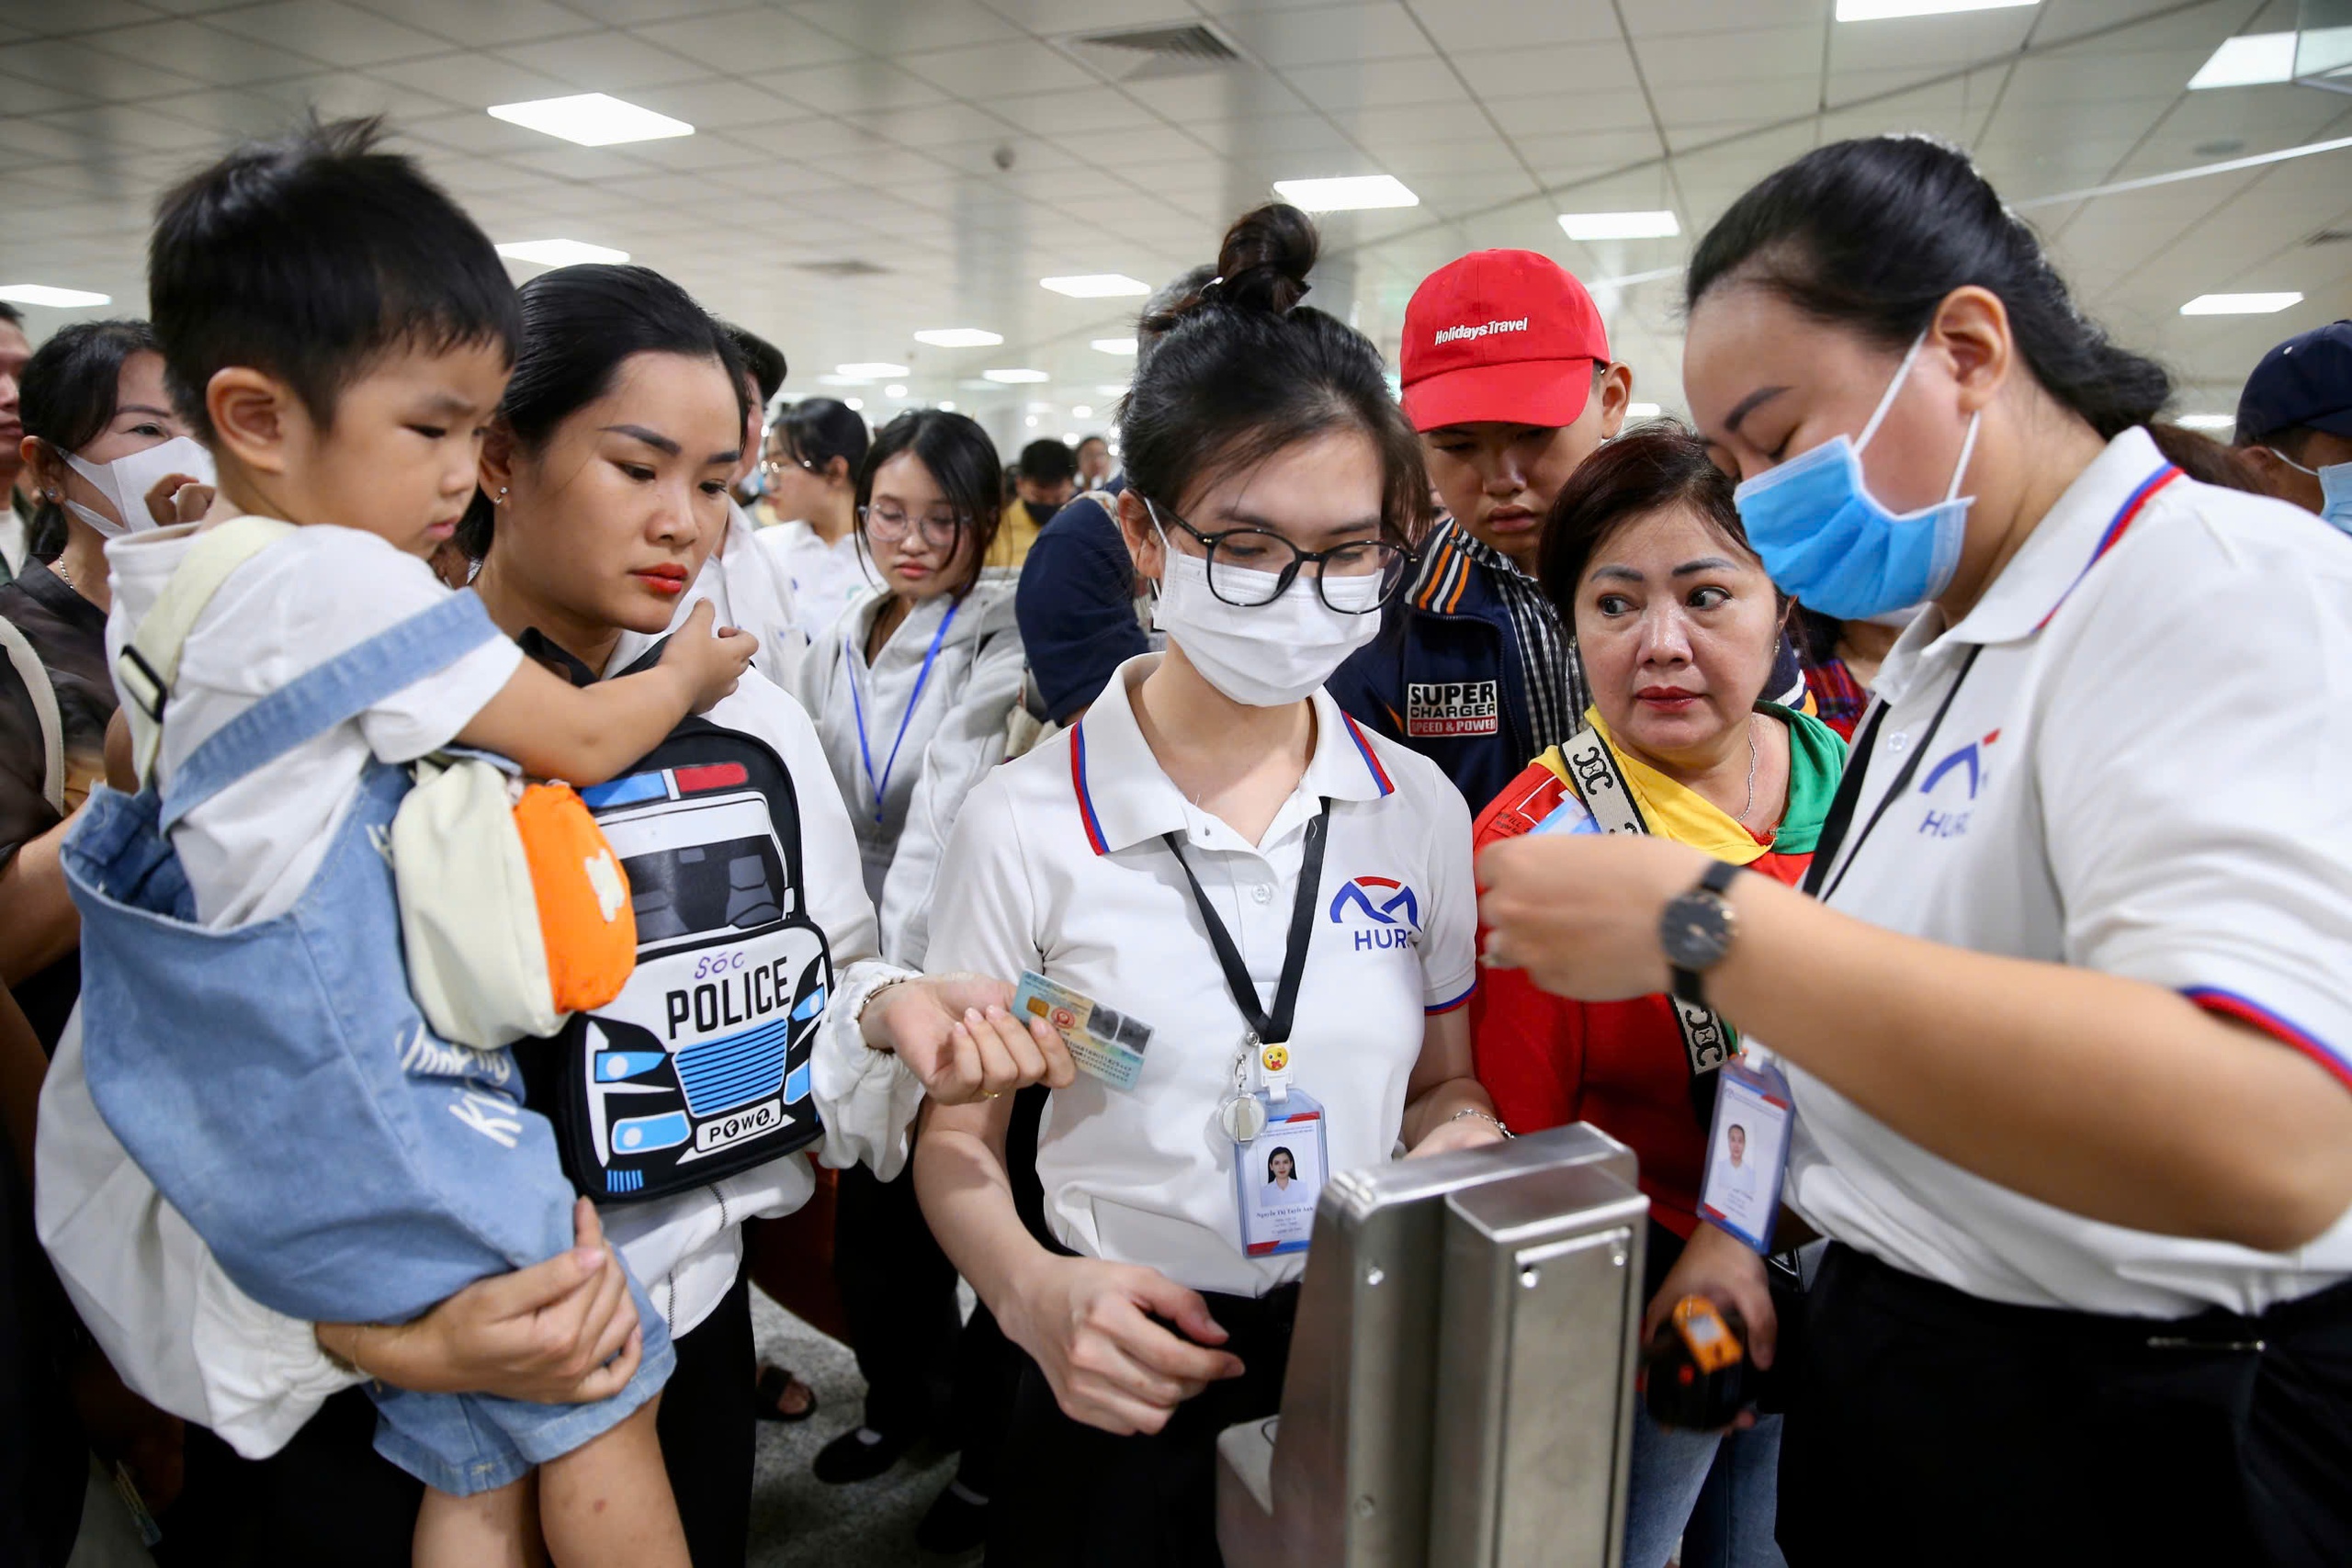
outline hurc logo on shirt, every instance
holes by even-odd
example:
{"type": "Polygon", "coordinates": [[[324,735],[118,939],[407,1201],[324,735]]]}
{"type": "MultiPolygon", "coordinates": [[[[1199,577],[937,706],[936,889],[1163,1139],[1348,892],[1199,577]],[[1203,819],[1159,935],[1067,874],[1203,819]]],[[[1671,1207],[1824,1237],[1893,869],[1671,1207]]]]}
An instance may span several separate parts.
{"type": "Polygon", "coordinates": [[[1438,330],[1434,334],[1433,346],[1440,346],[1457,340],[1480,338],[1494,333],[1529,331],[1530,317],[1512,320],[1496,320],[1479,323],[1464,323],[1438,330]]]}

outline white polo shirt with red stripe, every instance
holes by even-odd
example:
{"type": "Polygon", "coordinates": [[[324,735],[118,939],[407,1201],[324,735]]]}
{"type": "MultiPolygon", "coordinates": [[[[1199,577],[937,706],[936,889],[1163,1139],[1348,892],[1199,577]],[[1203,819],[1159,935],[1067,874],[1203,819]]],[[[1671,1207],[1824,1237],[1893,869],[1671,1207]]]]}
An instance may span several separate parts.
{"type": "Polygon", "coordinates": [[[1172,831],[1270,1007],[1282,969],[1309,822],[1328,797],[1331,813],[1292,1037],[1294,1084],[1324,1106],[1332,1173],[1390,1159],[1429,1015],[1465,1004],[1476,982],[1470,813],[1457,792],[1427,759],[1361,729],[1321,691],[1315,693],[1316,746],[1299,785],[1257,845],[1189,803],[1162,770],[1138,728],[1130,696],[1161,656],[1148,653],[1124,663],[1080,725],[989,773],[964,801],[937,880],[926,968],[1012,976],[1030,969],[1146,1023],[1153,1032],[1136,1088],[1125,1093],[1086,1075],[1051,1096],[1036,1158],[1052,1233],[1082,1255],[1148,1266],[1193,1289],[1254,1297],[1301,1274],[1305,1254],[1250,1258],[1238,1240],[1233,1145],[1216,1122],[1246,1028],[1182,869],[1161,835],[1172,831]]]}
{"type": "MultiPolygon", "coordinates": [[[[2290,504],[2189,481],[2136,429],[2118,437],[2063,496],[1967,617],[1948,630],[1932,609],[1889,653],[1875,688],[1887,710],[1852,822],[1824,893],[1831,906],[1882,926],[1957,947],[2098,970],[2168,988],[2313,1058],[2352,1092],[2352,540],[2290,504]],[[1917,769],[1864,836],[1908,754],[1924,747],[1917,769]],[[1973,649],[1978,653],[1940,725],[1928,728],[1973,649]]],[[[1809,1074],[1791,1068],[1796,1119],[1786,1197],[1814,1227],[1902,1268],[1992,1301],[2176,1319],[2214,1305],[2254,1314],[2352,1275],[2352,1214],[2292,1256],[2132,1230],[2069,1214],[1963,1171],[1898,1135],[1809,1074]]],[[[2174,1107],[2185,1126],[2205,1108],[2174,1107]]]]}

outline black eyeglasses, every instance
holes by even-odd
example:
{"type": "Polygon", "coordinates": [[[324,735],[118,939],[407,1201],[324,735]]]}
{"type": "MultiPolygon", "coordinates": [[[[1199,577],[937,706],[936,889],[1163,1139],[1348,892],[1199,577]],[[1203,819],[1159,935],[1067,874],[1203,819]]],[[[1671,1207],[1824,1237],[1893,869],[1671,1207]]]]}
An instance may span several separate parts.
{"type": "Polygon", "coordinates": [[[1155,519],[1176,526],[1203,546],[1207,558],[1206,579],[1212,593],[1222,602],[1242,608],[1269,604],[1290,588],[1305,568],[1323,604],[1338,613],[1362,615],[1383,609],[1402,586],[1413,557],[1406,547],[1386,539],[1354,542],[1318,551],[1303,550],[1281,535],[1264,529],[1245,527],[1211,534],[1198,530],[1171,510],[1160,508],[1146,499],[1147,509],[1155,519]]]}

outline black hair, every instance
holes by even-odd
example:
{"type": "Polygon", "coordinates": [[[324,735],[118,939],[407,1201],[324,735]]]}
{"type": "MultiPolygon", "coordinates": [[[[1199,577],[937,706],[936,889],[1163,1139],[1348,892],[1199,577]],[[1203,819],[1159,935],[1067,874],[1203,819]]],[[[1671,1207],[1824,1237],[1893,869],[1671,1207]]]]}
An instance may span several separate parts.
{"type": "MultiPolygon", "coordinates": [[[[25,434],[40,439],[58,452],[75,452],[103,433],[118,411],[121,367],[134,354],[162,352],[154,329],[143,320],[119,319],[71,323],[60,329],[29,357],[20,378],[20,423],[25,434]]],[[[38,500],[27,539],[28,553],[44,560],[53,558],[66,542],[66,515],[62,505],[44,497],[38,500]]]]}
{"type": "Polygon", "coordinates": [[[1154,353],[1141,364],[1118,412],[1125,468],[1134,490],[1161,506],[1179,509],[1191,489],[1215,476],[1251,467],[1300,442],[1331,431],[1357,430],[1370,438],[1380,456],[1384,526],[1400,541],[1417,537],[1430,500],[1420,444],[1389,389],[1379,352],[1364,335],[1317,309],[1299,306],[1320,244],[1313,223],[1296,208],[1277,202],[1239,218],[1223,239],[1216,279],[1165,317],[1146,317],[1142,329],[1158,335],[1154,353]]]}
{"type": "Polygon", "coordinates": [[[1021,451],[1018,466],[1022,478],[1042,485],[1051,485],[1077,478],[1077,465],[1073,447],[1051,437],[1029,442],[1021,451]]]}
{"type": "Polygon", "coordinates": [[[1767,177],[1740,197],[1698,243],[1687,273],[1685,306],[1694,306],[1717,285],[1734,281],[1768,288],[1813,319],[1852,327],[1883,347],[1904,350],[1928,326],[1941,300],[1960,287],[1978,285],[2000,298],[2024,362],[2041,386],[2107,439],[2153,419],[2170,395],[2170,378],[2155,361],[2120,347],[2079,311],[2030,226],[2009,210],[1963,152],[1930,138],[1904,134],[1845,141],[1814,150],[1767,177]]]}
{"type": "Polygon", "coordinates": [[[205,394],[213,374],[232,365],[255,368],[287,382],[319,424],[331,424],[338,395],[382,353],[405,346],[436,354],[469,344],[496,347],[512,359],[519,333],[515,291],[489,240],[467,215],[406,156],[377,150],[381,121],[369,118],[311,124],[281,140],[246,144],[167,191],[159,203],[149,258],[150,307],[166,361],[167,383],[183,417],[208,443],[213,436],[205,394]]]}
{"type": "Polygon", "coordinates": [[[924,408],[901,413],[877,431],[857,475],[855,499],[857,536],[865,545],[867,512],[877,470],[887,462],[909,452],[921,460],[948,502],[960,527],[973,536],[972,578],[954,591],[959,597],[971,587],[992,546],[1001,524],[1002,472],[996,449],[982,427],[964,413],[924,408]]]}
{"type": "Polygon", "coordinates": [[[873,439],[861,414],[838,400],[814,397],[787,406],[778,412],[775,425],[789,456],[821,473],[836,457],[844,459],[849,477],[856,479],[873,439]]]}
{"type": "Polygon", "coordinates": [[[1296,1157],[1287,1146],[1278,1145],[1269,1153],[1267,1160],[1267,1181],[1272,1182],[1275,1178],[1272,1162],[1277,1156],[1291,1158],[1294,1177],[1296,1173],[1297,1164],[1296,1157]]]}
{"type": "Polygon", "coordinates": [[[1747,536],[1736,505],[1734,481],[1713,459],[1706,443],[1680,422],[1660,419],[1602,444],[1565,480],[1547,515],[1540,538],[1537,578],[1571,634],[1579,588],[1594,557],[1613,536],[1631,524],[1679,505],[1695,513],[1752,563],[1762,564],[1747,536]]]}
{"type": "Polygon", "coordinates": [[[6,301],[0,301],[0,321],[21,327],[23,321],[22,311],[14,304],[6,301]]]}
{"type": "Polygon", "coordinates": [[[763,406],[774,400],[788,375],[787,361],[783,352],[771,343],[740,325],[722,323],[741,359],[755,380],[763,406]]]}
{"type": "MultiPolygon", "coordinates": [[[[640,353],[666,353],[716,362],[725,373],[740,422],[748,412],[741,387],[743,367],[725,329],[672,280],[644,266],[583,263],[542,273],[519,289],[520,332],[514,368],[496,413],[499,423],[525,452],[540,452],[565,420],[607,393],[626,360],[640,353]]],[[[491,499],[478,491],[457,533],[462,549],[478,560],[489,553],[496,512],[491,499]]]]}

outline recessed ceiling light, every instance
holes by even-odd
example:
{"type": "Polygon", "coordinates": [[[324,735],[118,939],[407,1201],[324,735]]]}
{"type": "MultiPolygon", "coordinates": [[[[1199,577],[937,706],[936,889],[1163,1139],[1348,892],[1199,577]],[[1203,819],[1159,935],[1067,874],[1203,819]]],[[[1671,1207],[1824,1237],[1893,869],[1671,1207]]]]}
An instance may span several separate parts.
{"type": "Polygon", "coordinates": [[[1031,400],[1025,403],[1023,412],[1033,413],[1047,413],[1053,412],[1055,404],[1049,400],[1031,400]]]}
{"type": "Polygon", "coordinates": [[[2189,429],[2205,430],[2221,430],[2233,428],[2236,423],[2233,415],[2216,413],[2187,413],[2179,416],[2174,423],[2189,429]]]}
{"type": "Polygon", "coordinates": [[[1094,350],[1109,355],[1133,357],[1137,352],[1137,340],[1133,337],[1103,338],[1091,340],[1090,345],[1094,350]]]}
{"type": "Polygon", "coordinates": [[[890,383],[884,388],[885,395],[892,399],[904,399],[908,394],[908,387],[902,383],[890,383]]]}
{"type": "Polygon", "coordinates": [[[1070,412],[1073,418],[1080,420],[1092,419],[1094,411],[1091,405],[1081,404],[1072,405],[1070,412]]]}
{"type": "Polygon", "coordinates": [[[695,126],[600,93],[491,106],[487,112],[495,118],[582,145],[602,146],[693,135],[695,126]]]}
{"type": "Polygon", "coordinates": [[[2256,314],[2275,313],[2300,303],[2304,297],[2299,291],[2245,293],[2216,293],[2201,295],[2182,305],[2178,313],[2185,316],[2256,314]]]}
{"type": "Polygon", "coordinates": [[[1838,0],[1836,16],[1840,22],[1894,18],[1995,9],[2034,5],[2038,0],[1838,0]]]}
{"type": "Polygon", "coordinates": [[[1038,417],[1035,415],[1025,416],[1025,428],[1036,428],[1039,423],[1038,417]]]}
{"type": "Polygon", "coordinates": [[[1681,232],[1675,214],[1669,210],[1618,211],[1559,214],[1558,222],[1569,239],[1580,242],[1672,237],[1681,232]]]}
{"type": "Polygon", "coordinates": [[[553,267],[589,263],[625,264],[630,259],[628,252],[569,239],[556,239],[505,243],[494,247],[502,256],[553,267]]]}
{"type": "Polygon", "coordinates": [[[1309,212],[1339,211],[1416,207],[1419,200],[1416,193],[1390,175],[1373,175],[1273,181],[1273,190],[1285,200],[1309,212]]]}
{"type": "Polygon", "coordinates": [[[977,328],[959,327],[918,331],[912,334],[915,341],[928,345],[951,348],[990,346],[1001,344],[1004,340],[1001,334],[977,328]]]}
{"type": "Polygon", "coordinates": [[[1074,446],[1079,443],[1081,438],[1080,433],[1073,431],[1065,431],[1062,435],[1062,440],[1065,445],[1074,446]]]}
{"type": "Polygon", "coordinates": [[[989,381],[1005,385],[1040,383],[1051,379],[1048,373],[1039,369],[1021,367],[986,369],[982,372],[983,378],[989,381]]]}
{"type": "Polygon", "coordinates": [[[0,299],[15,303],[66,308],[111,304],[111,297],[107,294],[36,284],[0,285],[0,299]]]}
{"type": "Polygon", "coordinates": [[[1656,417],[1663,413],[1662,406],[1654,402],[1644,402],[1636,401],[1628,403],[1625,412],[1626,417],[1637,419],[1656,417]]]}
{"type": "Polygon", "coordinates": [[[875,378],[870,377],[845,376],[835,374],[825,374],[815,378],[820,385],[830,387],[865,387],[873,385],[875,378]]]}
{"type": "Polygon", "coordinates": [[[844,405],[851,410],[862,412],[865,407],[864,400],[854,397],[844,400],[844,405]]]}
{"type": "Polygon", "coordinates": [[[956,411],[956,405],[953,400],[942,400],[935,405],[940,411],[952,412],[956,411]]]}
{"type": "Polygon", "coordinates": [[[1084,299],[1146,296],[1152,292],[1149,285],[1125,275],[1124,274],[1078,275],[1040,278],[1041,287],[1069,297],[1084,299]]]}
{"type": "Polygon", "coordinates": [[[2192,90],[2285,83],[2293,80],[2298,34],[2290,31],[2236,36],[2225,39],[2186,85],[2192,90]]]}
{"type": "Polygon", "coordinates": [[[842,377],[868,379],[878,379],[909,374],[909,367],[889,362],[853,362],[836,365],[836,374],[842,377]]]}

